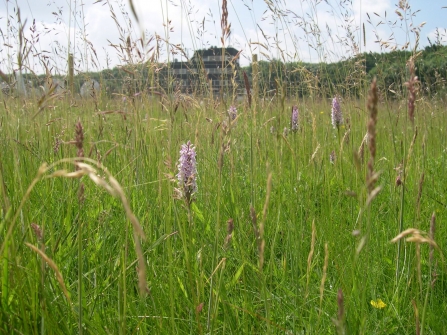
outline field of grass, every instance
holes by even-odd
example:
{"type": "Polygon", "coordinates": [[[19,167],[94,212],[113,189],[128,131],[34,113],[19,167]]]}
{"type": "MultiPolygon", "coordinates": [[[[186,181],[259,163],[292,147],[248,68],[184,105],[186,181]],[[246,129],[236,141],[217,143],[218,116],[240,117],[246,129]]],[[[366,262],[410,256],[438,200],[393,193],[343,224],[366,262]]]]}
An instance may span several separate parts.
{"type": "MultiPolygon", "coordinates": [[[[405,103],[380,101],[377,105],[376,152],[372,167],[377,180],[368,186],[370,150],[365,144],[363,160],[359,152],[371,114],[364,101],[340,101],[345,123],[336,130],[331,123],[331,100],[303,100],[269,104],[256,110],[241,102],[236,120],[229,119],[226,105],[195,105],[179,110],[171,117],[159,108],[158,101],[149,99],[129,104],[127,113],[97,113],[93,103],[78,101],[76,106],[60,100],[56,109],[47,109],[30,118],[38,111],[37,103],[17,99],[6,100],[1,111],[1,174],[2,196],[1,247],[1,333],[25,333],[74,334],[160,333],[171,334],[196,333],[377,334],[442,334],[447,313],[444,251],[447,231],[444,225],[447,199],[445,179],[447,121],[444,106],[422,100],[417,104],[414,125],[409,120],[405,103]],[[191,203],[178,196],[177,168],[180,146],[190,140],[196,149],[198,189],[191,203]],[[284,134],[283,128],[289,128],[292,103],[299,107],[299,131],[284,134]],[[394,244],[389,241],[408,228],[418,229],[394,244]],[[137,260],[140,243],[143,262],[137,260]],[[129,221],[133,212],[138,221],[129,221]],[[144,236],[135,228],[140,224],[144,236]]],[[[99,101],[107,110],[119,110],[118,101],[99,101]]]]}
{"type": "MultiPolygon", "coordinates": [[[[447,169],[447,124],[444,80],[437,71],[432,93],[416,80],[409,59],[407,72],[395,74],[408,88],[368,82],[363,61],[356,60],[335,74],[346,87],[320,82],[317,74],[302,70],[309,88],[305,95],[294,92],[278,65],[275,95],[264,95],[274,83],[261,82],[251,100],[196,95],[188,96],[158,87],[157,95],[126,93],[108,96],[103,91],[88,100],[50,90],[41,98],[0,94],[0,334],[440,334],[445,333],[447,314],[447,264],[444,257],[447,246],[447,169]],[[197,172],[179,183],[180,150],[188,143],[195,154],[197,172]],[[332,126],[333,97],[338,95],[343,122],[332,126]],[[298,107],[298,120],[293,120],[292,106],[298,107]],[[237,111],[228,113],[233,104],[237,111]]],[[[160,62],[141,61],[154,84],[160,62]]],[[[224,9],[221,16],[223,44],[231,33],[224,9]]],[[[352,40],[340,39],[358,48],[349,25],[344,28],[352,40]]],[[[413,17],[405,1],[399,1],[400,10],[413,17]]],[[[17,34],[23,33],[19,15],[17,34]]],[[[309,43],[320,38],[309,33],[309,43]]],[[[310,25],[318,22],[317,18],[309,16],[310,25]]],[[[137,52],[129,46],[129,56],[137,52]]],[[[418,58],[415,46],[412,56],[418,58]]]]}

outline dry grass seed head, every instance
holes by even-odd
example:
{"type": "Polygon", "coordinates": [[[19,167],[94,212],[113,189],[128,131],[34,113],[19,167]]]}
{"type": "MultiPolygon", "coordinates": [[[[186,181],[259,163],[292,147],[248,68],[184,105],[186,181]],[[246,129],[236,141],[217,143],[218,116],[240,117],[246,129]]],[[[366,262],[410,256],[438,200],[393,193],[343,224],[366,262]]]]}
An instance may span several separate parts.
{"type": "Polygon", "coordinates": [[[410,75],[410,80],[404,83],[408,90],[408,115],[410,120],[414,125],[414,116],[415,106],[416,96],[418,89],[418,78],[415,74],[415,70],[414,57],[411,57],[408,62],[407,66],[409,69],[410,75]]]}
{"type": "Polygon", "coordinates": [[[31,223],[31,227],[38,240],[41,242],[43,241],[43,232],[40,226],[35,223],[31,223]]]}
{"type": "Polygon", "coordinates": [[[370,151],[371,157],[374,159],[376,155],[376,141],[375,143],[376,132],[377,116],[378,112],[377,107],[378,99],[376,79],[374,79],[371,85],[369,94],[368,99],[367,106],[370,113],[370,119],[368,123],[368,144],[370,151]]]}
{"type": "MultiPolygon", "coordinates": [[[[430,222],[430,228],[429,235],[430,239],[434,240],[435,233],[436,229],[436,219],[435,212],[433,212],[430,222]]],[[[430,253],[429,258],[431,263],[433,263],[433,253],[434,249],[433,246],[430,246],[430,253]]]]}

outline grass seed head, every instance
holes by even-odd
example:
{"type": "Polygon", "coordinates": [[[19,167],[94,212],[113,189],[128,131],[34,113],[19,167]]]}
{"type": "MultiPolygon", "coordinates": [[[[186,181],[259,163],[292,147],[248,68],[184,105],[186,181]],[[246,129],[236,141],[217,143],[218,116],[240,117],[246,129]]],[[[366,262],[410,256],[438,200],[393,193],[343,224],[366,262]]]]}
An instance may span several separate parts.
{"type": "MultiPolygon", "coordinates": [[[[434,211],[431,217],[430,224],[429,237],[433,242],[434,240],[436,229],[436,216],[434,211]]],[[[430,248],[429,257],[430,264],[433,264],[434,258],[434,249],[433,245],[430,244],[430,248]]]]}
{"type": "Polygon", "coordinates": [[[376,153],[376,144],[375,140],[376,136],[376,132],[377,116],[378,112],[377,107],[378,99],[376,79],[374,79],[371,85],[370,90],[368,97],[367,107],[370,113],[370,119],[368,123],[368,145],[370,150],[371,156],[374,160],[376,153]]]}
{"type": "Polygon", "coordinates": [[[41,242],[43,241],[43,232],[40,226],[35,223],[31,223],[31,227],[38,240],[41,242]]]}
{"type": "Polygon", "coordinates": [[[341,287],[338,291],[337,296],[338,314],[338,321],[341,323],[344,317],[344,298],[343,293],[341,287]]]}
{"type": "Polygon", "coordinates": [[[416,97],[418,81],[418,77],[415,74],[415,69],[414,60],[412,56],[409,61],[407,65],[409,69],[410,74],[410,78],[409,81],[404,83],[408,90],[408,115],[410,120],[414,125],[414,114],[416,97]]]}
{"type": "MultiPolygon", "coordinates": [[[[81,157],[80,158],[84,157],[83,143],[84,139],[84,133],[82,125],[80,121],[78,121],[75,126],[75,139],[74,143],[78,150],[77,151],[77,157],[81,157]]],[[[78,167],[75,168],[78,169],[78,167]]]]}

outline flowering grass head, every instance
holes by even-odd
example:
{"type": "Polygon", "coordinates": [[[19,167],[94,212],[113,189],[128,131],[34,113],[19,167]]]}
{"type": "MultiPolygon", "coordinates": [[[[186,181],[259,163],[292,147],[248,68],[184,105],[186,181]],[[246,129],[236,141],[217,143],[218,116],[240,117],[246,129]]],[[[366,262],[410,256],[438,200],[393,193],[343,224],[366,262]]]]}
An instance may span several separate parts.
{"type": "Polygon", "coordinates": [[[343,122],[343,118],[339,101],[337,97],[335,96],[332,101],[332,110],[331,112],[332,124],[334,128],[339,128],[339,127],[343,122]]]}
{"type": "Polygon", "coordinates": [[[192,200],[193,195],[197,192],[197,178],[196,157],[196,153],[195,148],[189,141],[181,146],[177,177],[178,179],[179,189],[182,197],[183,197],[190,203],[192,200]]]}
{"type": "Polygon", "coordinates": [[[292,108],[291,123],[291,129],[294,133],[295,132],[298,130],[298,120],[299,114],[297,106],[293,106],[292,108]]]}

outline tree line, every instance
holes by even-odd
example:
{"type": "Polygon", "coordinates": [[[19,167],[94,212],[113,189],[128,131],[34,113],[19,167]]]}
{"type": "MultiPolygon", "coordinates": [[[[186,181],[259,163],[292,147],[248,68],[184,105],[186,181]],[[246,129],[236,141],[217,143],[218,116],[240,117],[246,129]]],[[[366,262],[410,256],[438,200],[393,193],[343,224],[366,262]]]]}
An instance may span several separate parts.
{"type": "MultiPolygon", "coordinates": [[[[403,51],[394,51],[386,53],[363,53],[349,59],[331,63],[284,62],[279,60],[263,61],[257,61],[259,94],[264,95],[270,95],[277,94],[280,90],[288,96],[314,96],[326,97],[336,95],[351,97],[361,97],[372,80],[376,76],[379,89],[382,94],[391,97],[398,97],[405,93],[405,82],[409,80],[411,74],[408,65],[410,59],[414,59],[415,73],[420,82],[419,92],[432,96],[446,94],[447,62],[447,46],[432,44],[417,52],[403,51]]],[[[115,95],[130,95],[145,92],[173,92],[175,79],[171,72],[169,64],[149,62],[107,69],[97,72],[81,73],[74,76],[74,92],[78,92],[84,81],[93,79],[101,83],[101,91],[110,96],[115,95]]],[[[252,63],[245,67],[237,68],[234,74],[234,79],[240,87],[240,91],[244,89],[243,72],[247,74],[252,83],[254,67],[252,63]]],[[[45,81],[45,75],[36,76],[25,73],[24,80],[35,86],[43,85],[45,81]]],[[[203,76],[198,76],[197,81],[203,81],[203,76]]]]}

